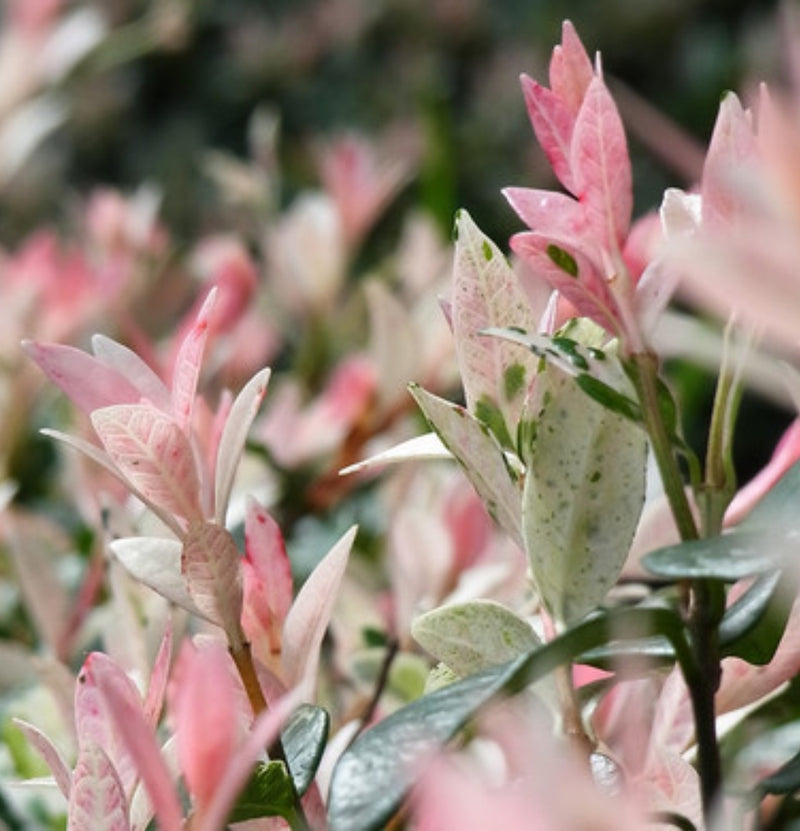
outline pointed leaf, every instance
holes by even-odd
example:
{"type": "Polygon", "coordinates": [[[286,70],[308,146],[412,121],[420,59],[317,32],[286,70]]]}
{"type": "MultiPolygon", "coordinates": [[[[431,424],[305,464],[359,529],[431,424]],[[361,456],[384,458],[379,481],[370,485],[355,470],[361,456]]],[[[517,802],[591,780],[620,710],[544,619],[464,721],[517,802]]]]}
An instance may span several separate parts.
{"type": "Polygon", "coordinates": [[[281,738],[289,769],[297,795],[302,796],[312,783],[323,754],[327,742],[330,725],[329,714],[321,707],[304,704],[296,710],[282,732],[281,738]]]}
{"type": "Polygon", "coordinates": [[[488,327],[502,327],[514,325],[533,330],[536,326],[527,298],[503,254],[493,242],[481,232],[466,212],[461,210],[456,217],[456,245],[453,278],[452,323],[456,351],[468,409],[474,415],[481,401],[486,400],[499,410],[509,431],[515,430],[528,388],[536,371],[536,359],[498,340],[481,337],[480,332],[488,327]]]}
{"type": "Polygon", "coordinates": [[[233,404],[222,434],[217,455],[215,485],[215,518],[218,524],[224,525],[227,508],[236,472],[245,444],[248,433],[266,392],[271,370],[266,367],[252,377],[240,392],[233,404]]]}
{"type": "Polygon", "coordinates": [[[562,25],[562,42],[554,48],[549,67],[549,78],[552,92],[568,105],[573,112],[577,113],[593,76],[593,69],[585,49],[571,21],[564,21],[562,25]]]}
{"type": "Polygon", "coordinates": [[[159,648],[153,666],[150,676],[143,710],[147,721],[153,729],[157,726],[163,705],[166,688],[169,674],[172,651],[172,625],[171,618],[168,618],[159,648]]]}
{"type": "Polygon", "coordinates": [[[547,609],[560,621],[575,621],[600,603],[617,579],[627,557],[644,501],[645,487],[646,438],[642,431],[620,416],[587,399],[572,379],[555,368],[547,367],[539,377],[531,407],[533,437],[525,459],[528,467],[523,493],[522,521],[525,545],[536,586],[547,609]]]}
{"type": "Polygon", "coordinates": [[[215,287],[210,291],[203,304],[193,325],[188,331],[179,348],[174,365],[172,385],[172,414],[180,429],[188,435],[192,421],[192,416],[199,375],[210,324],[210,317],[215,304],[218,291],[215,287]]]}
{"type": "Polygon", "coordinates": [[[243,822],[263,817],[279,816],[290,817],[294,814],[294,794],[291,776],[282,761],[259,762],[244,789],[239,795],[227,819],[226,824],[243,822]]]}
{"type": "Polygon", "coordinates": [[[541,643],[530,625],[506,608],[496,602],[487,600],[476,600],[470,602],[446,605],[421,615],[412,624],[411,632],[416,641],[435,658],[445,664],[459,676],[463,677],[493,666],[507,662],[532,649],[541,643]]]}
{"type": "Polygon", "coordinates": [[[181,556],[181,570],[185,578],[188,591],[194,603],[204,616],[224,629],[232,648],[242,644],[243,638],[241,622],[243,596],[240,554],[232,537],[227,530],[211,522],[201,521],[191,523],[186,535],[181,556]]]}
{"type": "MultiPolygon", "coordinates": [[[[121,344],[101,334],[96,334],[91,338],[92,349],[96,358],[111,369],[116,371],[137,389],[141,397],[165,413],[170,413],[172,405],[170,391],[158,375],[138,354],[121,344]]],[[[125,402],[118,400],[109,403],[119,404],[125,402]]]]}
{"type": "Polygon", "coordinates": [[[594,78],[588,88],[574,126],[570,151],[571,170],[575,178],[576,193],[586,213],[586,220],[597,243],[612,255],[621,249],[630,226],[633,205],[632,174],[624,129],[614,101],[601,78],[594,78]]]}
{"type": "Polygon", "coordinates": [[[69,799],[73,775],[58,749],[53,743],[38,727],[14,717],[13,722],[24,735],[29,743],[38,753],[47,764],[59,789],[65,798],[69,799]]]}
{"type": "Polygon", "coordinates": [[[140,402],[141,393],[121,374],[87,353],[74,347],[57,344],[48,344],[25,341],[23,347],[28,356],[37,363],[47,377],[61,389],[79,409],[86,413],[109,405],[140,402]]]}
{"type": "Polygon", "coordinates": [[[306,580],[289,612],[284,625],[283,638],[283,666],[288,686],[298,686],[309,696],[315,680],[321,644],[337,599],[339,586],[345,571],[357,530],[354,525],[338,540],[306,580]]]}
{"type": "Polygon", "coordinates": [[[145,497],[147,504],[153,504],[188,520],[200,518],[199,486],[193,453],[187,438],[173,420],[150,405],[120,405],[102,408],[91,413],[92,423],[109,457],[123,475],[145,497]]]}
{"type": "Polygon", "coordinates": [[[201,617],[205,617],[190,595],[181,568],[182,543],[175,539],[151,537],[130,537],[113,540],[109,545],[111,552],[134,578],[177,605],[201,617]]]}
{"type": "Polygon", "coordinates": [[[511,467],[502,449],[489,429],[461,407],[436,396],[415,385],[411,385],[410,390],[424,414],[447,448],[462,466],[490,514],[521,548],[522,546],[521,519],[521,495],[517,482],[518,476],[511,467]]]}
{"type": "Polygon", "coordinates": [[[80,749],[73,778],[73,784],[70,794],[68,817],[68,828],[72,831],[129,831],[127,803],[123,787],[110,760],[98,745],[89,743],[80,749]]]}
{"type": "Polygon", "coordinates": [[[417,460],[428,460],[453,459],[452,455],[436,433],[432,432],[410,439],[366,459],[351,465],[339,471],[340,475],[348,475],[379,466],[417,460]]]}

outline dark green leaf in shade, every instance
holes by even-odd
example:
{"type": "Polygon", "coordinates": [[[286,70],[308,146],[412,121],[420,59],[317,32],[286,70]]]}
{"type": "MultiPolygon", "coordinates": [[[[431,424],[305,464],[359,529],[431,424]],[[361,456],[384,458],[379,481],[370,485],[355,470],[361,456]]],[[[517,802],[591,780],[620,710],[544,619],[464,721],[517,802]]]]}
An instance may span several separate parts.
{"type": "Polygon", "coordinates": [[[327,742],[330,723],[329,714],[321,707],[309,705],[302,705],[295,712],[282,732],[282,743],[293,782],[298,795],[302,796],[308,788],[313,780],[327,742]]]}
{"type": "Polygon", "coordinates": [[[240,822],[261,817],[278,816],[288,818],[294,815],[295,795],[291,777],[282,761],[258,762],[246,786],[238,798],[228,818],[228,823],[240,822]]]}
{"type": "MultiPolygon", "coordinates": [[[[755,790],[757,794],[764,795],[770,794],[777,795],[788,795],[800,790],[800,753],[797,753],[779,769],[759,782],[755,790]]],[[[760,797],[756,800],[760,803],[760,797]]]]}
{"type": "Polygon", "coordinates": [[[590,397],[606,408],[635,422],[641,422],[642,418],[640,406],[629,397],[619,392],[595,377],[586,373],[582,373],[576,376],[575,382],[580,389],[590,397]]]}
{"type": "Polygon", "coordinates": [[[546,252],[551,261],[560,269],[571,277],[578,278],[578,267],[576,259],[568,252],[564,249],[554,244],[547,245],[546,252]]]}

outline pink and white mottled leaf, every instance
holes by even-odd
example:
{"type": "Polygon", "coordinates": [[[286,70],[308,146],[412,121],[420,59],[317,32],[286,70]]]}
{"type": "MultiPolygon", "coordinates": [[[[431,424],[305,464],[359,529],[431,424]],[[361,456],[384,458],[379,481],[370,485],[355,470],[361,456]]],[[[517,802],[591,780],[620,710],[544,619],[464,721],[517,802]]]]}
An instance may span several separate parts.
{"type": "Polygon", "coordinates": [[[22,345],[28,356],[35,361],[49,379],[59,387],[77,407],[86,413],[110,405],[140,402],[141,393],[127,378],[88,353],[71,346],[24,341],[22,345]]]}
{"type": "Polygon", "coordinates": [[[28,742],[38,753],[47,764],[53,776],[54,781],[65,798],[69,799],[72,782],[72,772],[66,763],[57,747],[53,743],[39,728],[19,718],[15,718],[11,721],[25,736],[28,742]]]}
{"type": "Polygon", "coordinates": [[[187,640],[183,646],[175,669],[174,682],[170,688],[169,709],[176,736],[179,762],[189,790],[196,801],[196,808],[201,815],[212,800],[219,783],[231,761],[235,749],[240,718],[240,697],[235,685],[231,660],[222,643],[211,642],[198,649],[187,640]]]}
{"type": "MultiPolygon", "coordinates": [[[[171,398],[170,391],[155,371],[134,351],[112,339],[100,334],[95,334],[91,339],[93,353],[97,359],[129,381],[139,392],[141,397],[166,413],[171,413],[171,398]]],[[[118,400],[109,403],[125,403],[118,400]]]]}
{"type": "Polygon", "coordinates": [[[180,831],[182,824],[182,811],[172,783],[172,778],[163,758],[153,732],[148,724],[140,707],[134,706],[117,682],[115,677],[104,672],[102,667],[95,681],[102,694],[108,715],[134,762],[150,798],[161,831],[180,831]]]}
{"type": "Polygon", "coordinates": [[[536,136],[556,176],[565,188],[577,196],[573,174],[571,169],[570,148],[575,120],[575,116],[566,102],[550,90],[523,74],[520,78],[528,114],[536,136]]]}
{"type": "Polygon", "coordinates": [[[181,570],[185,578],[188,590],[195,604],[205,617],[223,628],[232,647],[240,646],[244,639],[241,626],[243,596],[241,562],[240,554],[232,537],[226,529],[212,522],[198,521],[190,524],[184,542],[181,557],[181,570]]]}
{"type": "Polygon", "coordinates": [[[224,524],[226,511],[239,461],[243,452],[248,433],[265,395],[271,371],[268,367],[255,374],[237,396],[232,406],[220,440],[217,456],[215,484],[215,518],[218,524],[224,524]]]}
{"type": "Polygon", "coordinates": [[[169,674],[172,651],[172,622],[169,618],[151,671],[146,695],[143,707],[143,712],[148,723],[154,730],[157,725],[162,708],[169,674]]]}
{"type": "Polygon", "coordinates": [[[146,497],[130,482],[126,479],[112,462],[109,456],[98,447],[78,437],[67,434],[57,430],[47,429],[42,429],[41,433],[57,440],[79,451],[102,467],[124,485],[136,498],[149,507],[164,524],[178,536],[182,536],[183,530],[174,517],[160,506],[155,504],[148,504],[146,497]]]}
{"type": "Polygon", "coordinates": [[[182,543],[176,539],[152,537],[126,537],[110,542],[109,547],[112,553],[127,571],[137,580],[177,605],[200,617],[205,617],[190,595],[181,568],[182,543]]]}
{"type": "Polygon", "coordinates": [[[517,473],[511,466],[498,442],[488,428],[472,416],[466,409],[436,396],[413,384],[410,390],[424,414],[447,448],[458,461],[489,512],[517,545],[522,549],[521,493],[517,473]]]}
{"type": "Polygon", "coordinates": [[[74,773],[73,784],[70,794],[67,826],[70,831],[128,831],[129,827],[127,803],[124,790],[113,766],[101,747],[92,743],[89,743],[80,750],[74,773]]]}
{"type": "Polygon", "coordinates": [[[623,125],[614,101],[602,80],[595,78],[589,86],[574,126],[570,151],[570,162],[577,194],[586,213],[587,225],[598,244],[612,255],[621,249],[630,226],[633,203],[631,167],[623,125]]]}
{"type": "Polygon", "coordinates": [[[248,500],[245,524],[245,556],[242,564],[244,589],[242,624],[249,641],[255,646],[262,643],[269,654],[280,655],[283,624],[291,606],[293,597],[293,578],[283,536],[278,525],[266,510],[251,496],[248,500]]]}
{"type": "Polygon", "coordinates": [[[223,826],[238,795],[247,781],[255,764],[262,755],[265,747],[270,745],[274,742],[287,719],[302,699],[299,691],[293,690],[275,702],[257,717],[244,744],[236,752],[218,784],[212,800],[196,831],[216,831],[223,826]]]}
{"type": "Polygon", "coordinates": [[[503,188],[503,195],[520,218],[529,228],[545,236],[554,236],[567,239],[579,239],[585,235],[587,225],[585,212],[580,203],[570,196],[555,191],[517,187],[503,188]]]}
{"type": "Polygon", "coordinates": [[[204,350],[209,330],[211,314],[215,304],[218,291],[215,287],[210,291],[201,308],[194,324],[187,333],[180,346],[174,363],[172,386],[172,413],[179,427],[188,435],[192,420],[192,415],[204,350]]]}
{"type": "Polygon", "coordinates": [[[340,470],[340,475],[348,475],[381,466],[415,460],[429,460],[452,459],[452,455],[437,434],[432,432],[415,437],[340,470]]]}
{"type": "Polygon", "coordinates": [[[199,500],[199,486],[193,451],[186,436],[172,419],[149,404],[108,406],[91,413],[91,421],[109,457],[123,475],[144,497],[147,504],[157,505],[187,520],[199,519],[202,515],[199,500]]]}
{"type": "Polygon", "coordinates": [[[549,67],[550,86],[554,94],[567,104],[573,113],[577,114],[588,87],[594,75],[592,64],[574,27],[570,21],[564,21],[562,25],[562,42],[554,48],[549,67]]]}
{"type": "Polygon", "coordinates": [[[453,278],[452,321],[456,352],[469,411],[475,413],[479,406],[488,404],[501,411],[510,434],[514,436],[527,391],[536,372],[538,360],[535,356],[497,339],[487,338],[480,333],[488,327],[518,326],[528,331],[537,327],[524,292],[519,285],[516,275],[497,246],[483,234],[465,211],[460,211],[456,221],[456,245],[453,278]]]}
{"type": "Polygon", "coordinates": [[[106,679],[105,683],[113,683],[120,696],[125,698],[130,707],[141,709],[141,699],[135,685],[122,669],[104,653],[92,652],[86,658],[77,679],[74,708],[76,730],[80,748],[92,744],[102,748],[114,767],[126,794],[130,794],[137,779],[136,766],[115,726],[108,716],[103,695],[98,686],[98,677],[106,679]]]}
{"type": "Polygon", "coordinates": [[[316,567],[300,590],[286,618],[283,633],[283,666],[285,674],[284,680],[288,686],[298,686],[308,698],[312,695],[321,644],[337,598],[340,583],[345,571],[357,529],[354,525],[339,539],[316,567]]]}

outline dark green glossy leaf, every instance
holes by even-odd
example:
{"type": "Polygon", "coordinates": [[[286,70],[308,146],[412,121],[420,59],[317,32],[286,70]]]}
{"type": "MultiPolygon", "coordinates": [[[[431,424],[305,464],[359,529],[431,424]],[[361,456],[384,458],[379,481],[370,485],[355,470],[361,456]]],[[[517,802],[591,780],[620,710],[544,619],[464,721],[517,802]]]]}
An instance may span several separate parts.
{"type": "Polygon", "coordinates": [[[640,639],[663,633],[669,639],[684,665],[691,662],[680,619],[669,609],[632,608],[603,612],[577,625],[546,645],[532,650],[514,661],[482,672],[426,695],[394,713],[359,737],[340,759],[333,773],[328,806],[331,831],[370,831],[381,828],[396,811],[413,783],[418,767],[413,764],[451,739],[470,719],[476,711],[500,692],[513,694],[535,682],[557,667],[612,640],[640,639]]]}
{"type": "Polygon", "coordinates": [[[796,586],[796,580],[791,579],[792,569],[789,574],[774,572],[763,575],[727,610],[721,623],[719,632],[721,649],[724,656],[735,656],[755,665],[765,665],[772,659],[784,632],[796,586]]]}
{"type": "Polygon", "coordinates": [[[288,817],[293,816],[295,796],[292,780],[283,762],[279,761],[270,761],[257,764],[249,780],[228,817],[228,823],[240,822],[261,817],[276,816],[288,817]]]}
{"type": "Polygon", "coordinates": [[[282,732],[282,743],[293,782],[298,795],[302,796],[312,782],[327,742],[330,722],[329,715],[323,708],[310,705],[302,705],[297,709],[289,722],[282,732]]]}
{"type": "Polygon", "coordinates": [[[579,388],[590,397],[606,408],[626,418],[638,423],[642,422],[641,410],[638,404],[630,398],[611,387],[588,373],[582,373],[577,376],[575,380],[579,388]]]}
{"type": "Polygon", "coordinates": [[[769,794],[780,795],[788,795],[800,790],[800,752],[794,756],[780,768],[772,774],[759,782],[755,789],[756,793],[763,795],[769,794]]]}
{"type": "Polygon", "coordinates": [[[663,665],[675,663],[675,652],[669,640],[662,636],[654,636],[638,640],[611,643],[589,651],[579,656],[578,662],[604,669],[611,669],[630,658],[644,665],[642,666],[648,668],[654,664],[663,665]]]}

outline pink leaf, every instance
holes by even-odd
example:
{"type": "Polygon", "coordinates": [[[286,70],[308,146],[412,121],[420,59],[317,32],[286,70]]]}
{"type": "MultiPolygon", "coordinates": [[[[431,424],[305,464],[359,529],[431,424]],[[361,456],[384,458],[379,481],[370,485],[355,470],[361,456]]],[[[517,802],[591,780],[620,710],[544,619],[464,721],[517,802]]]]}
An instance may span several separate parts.
{"type": "Polygon", "coordinates": [[[179,763],[190,792],[196,799],[198,812],[202,815],[206,806],[210,803],[234,752],[240,715],[239,696],[236,690],[231,659],[222,644],[211,642],[198,650],[187,640],[181,650],[170,691],[169,707],[177,738],[179,763]]]}
{"type": "Polygon", "coordinates": [[[573,113],[577,114],[593,75],[592,65],[584,47],[571,21],[564,21],[562,25],[562,42],[554,48],[549,67],[550,86],[554,94],[567,104],[573,113]]]}
{"type": "MultiPolygon", "coordinates": [[[[259,655],[269,656],[280,655],[283,624],[291,605],[293,596],[293,582],[290,564],[282,534],[278,525],[268,512],[251,497],[248,501],[245,529],[245,557],[242,564],[244,585],[244,597],[242,622],[245,633],[259,655]]],[[[272,665],[268,659],[266,666],[272,665]]]]}
{"type": "Polygon", "coordinates": [[[187,438],[174,421],[149,404],[104,407],[91,413],[92,423],[108,455],[121,472],[145,497],[147,504],[153,504],[188,520],[200,518],[201,512],[198,497],[199,486],[193,453],[187,438]]]}
{"type": "Polygon", "coordinates": [[[212,522],[198,521],[190,524],[184,543],[181,559],[181,569],[186,581],[189,592],[194,602],[207,618],[223,628],[233,649],[242,643],[241,617],[243,597],[241,567],[241,557],[233,539],[226,529],[212,522]]]}
{"type": "Polygon", "coordinates": [[[114,727],[119,734],[135,764],[149,796],[161,831],[180,831],[182,824],[182,812],[172,782],[172,778],[156,742],[154,734],[147,722],[140,706],[135,706],[119,683],[116,675],[105,672],[106,667],[101,665],[95,679],[114,727]]]}
{"type": "Polygon", "coordinates": [[[158,723],[163,703],[169,673],[172,650],[172,628],[171,619],[168,619],[159,649],[151,672],[146,696],[143,709],[145,717],[148,723],[154,730],[158,723]]]}
{"type": "Polygon", "coordinates": [[[210,323],[209,319],[216,300],[217,289],[213,288],[209,293],[202,306],[195,322],[184,338],[177,354],[173,371],[172,392],[173,415],[180,428],[187,434],[192,421],[192,413],[197,390],[197,385],[210,323]]]}
{"type": "Polygon", "coordinates": [[[320,562],[303,585],[286,619],[283,634],[283,664],[285,672],[285,680],[288,686],[299,686],[305,695],[311,694],[318,664],[320,647],[336,601],[339,585],[344,574],[357,529],[354,525],[340,539],[320,562]]]}
{"type": "Polygon", "coordinates": [[[69,803],[68,824],[69,831],[128,831],[129,827],[127,804],[123,788],[114,768],[104,751],[97,745],[90,743],[80,749],[75,770],[69,803]]]}
{"type": "Polygon", "coordinates": [[[536,327],[527,299],[506,259],[494,243],[484,236],[466,212],[460,211],[456,221],[457,236],[453,280],[452,323],[458,361],[468,409],[474,413],[480,404],[491,404],[502,412],[510,435],[514,436],[527,391],[537,370],[538,358],[498,339],[485,337],[481,333],[485,328],[515,326],[534,331],[536,327]]]}
{"type": "Polygon", "coordinates": [[[215,483],[215,518],[218,524],[223,525],[237,467],[243,451],[248,433],[266,392],[267,386],[270,376],[270,369],[266,368],[258,372],[245,386],[236,398],[232,406],[220,440],[217,455],[215,483]]]}
{"type": "Polygon", "coordinates": [[[554,236],[562,238],[578,240],[586,234],[586,216],[579,202],[565,194],[548,190],[510,187],[503,189],[503,194],[513,209],[528,227],[544,236],[554,236]]]}
{"type": "Polygon", "coordinates": [[[612,255],[621,248],[630,225],[633,204],[631,167],[623,125],[611,95],[602,80],[595,78],[589,86],[575,124],[570,151],[570,164],[574,177],[575,191],[586,213],[587,223],[597,243],[612,255]]]}
{"type": "Polygon", "coordinates": [[[96,358],[83,351],[70,346],[25,341],[22,345],[29,357],[36,362],[48,378],[66,394],[78,408],[87,413],[99,408],[115,404],[138,403],[142,395],[125,377],[96,358]]]}
{"type": "MultiPolygon", "coordinates": [[[[135,352],[110,338],[97,334],[92,337],[92,349],[97,359],[131,383],[139,392],[141,397],[166,413],[171,412],[171,401],[170,392],[162,380],[150,366],[135,352]]],[[[109,403],[123,403],[120,399],[109,403]]]]}
{"type": "Polygon", "coordinates": [[[15,717],[12,721],[25,736],[30,745],[35,749],[47,764],[59,789],[65,798],[69,799],[72,782],[72,773],[57,748],[43,732],[33,725],[15,717]]]}
{"type": "Polygon", "coordinates": [[[567,103],[550,90],[525,75],[520,78],[529,117],[536,136],[556,176],[566,189],[576,195],[574,177],[571,169],[570,150],[575,118],[567,103]]]}

